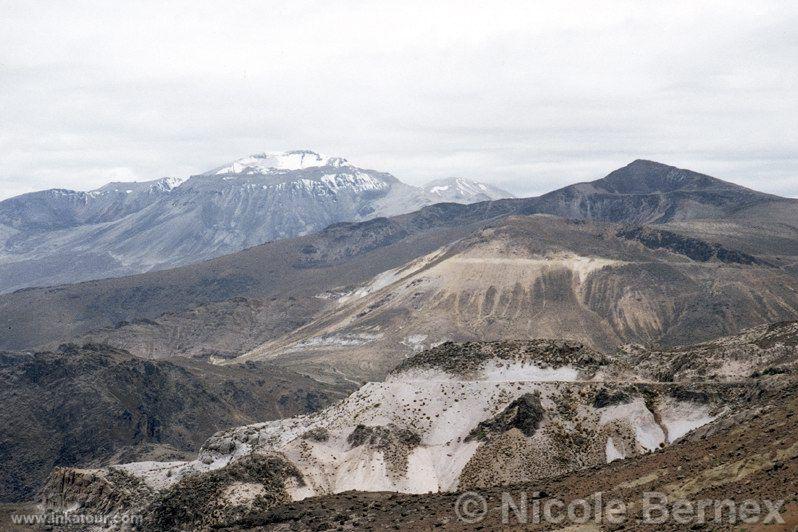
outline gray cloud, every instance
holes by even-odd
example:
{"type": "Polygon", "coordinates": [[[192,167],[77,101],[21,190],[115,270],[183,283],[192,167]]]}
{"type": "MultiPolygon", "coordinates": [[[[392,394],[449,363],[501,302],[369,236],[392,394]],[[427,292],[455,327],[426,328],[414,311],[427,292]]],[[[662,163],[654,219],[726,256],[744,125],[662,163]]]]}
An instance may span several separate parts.
{"type": "Polygon", "coordinates": [[[0,41],[0,198],[46,187],[89,189],[112,180],[194,174],[251,152],[307,147],[392,173],[411,183],[455,174],[486,180],[522,194],[537,194],[575,181],[597,178],[635,158],[647,158],[698,170],[769,192],[798,197],[798,110],[794,95],[798,82],[798,8],[779,2],[699,2],[518,3],[408,2],[238,2],[228,6],[213,2],[127,3],[67,3],[3,2],[0,41]]]}

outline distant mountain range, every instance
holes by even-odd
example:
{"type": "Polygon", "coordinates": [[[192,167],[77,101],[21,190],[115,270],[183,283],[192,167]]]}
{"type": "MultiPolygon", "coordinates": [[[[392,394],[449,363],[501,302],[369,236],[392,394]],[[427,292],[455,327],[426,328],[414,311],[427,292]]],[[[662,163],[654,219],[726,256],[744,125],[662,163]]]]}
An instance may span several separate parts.
{"type": "Polygon", "coordinates": [[[0,293],[28,287],[120,276],[189,264],[274,240],[316,232],[333,223],[362,220],[405,213],[436,202],[470,203],[512,196],[492,186],[460,178],[433,182],[424,188],[407,185],[388,173],[360,168],[339,157],[325,157],[309,150],[256,154],[188,178],[169,177],[147,182],[112,183],[88,192],[54,189],[26,194],[0,202],[0,293]]]}

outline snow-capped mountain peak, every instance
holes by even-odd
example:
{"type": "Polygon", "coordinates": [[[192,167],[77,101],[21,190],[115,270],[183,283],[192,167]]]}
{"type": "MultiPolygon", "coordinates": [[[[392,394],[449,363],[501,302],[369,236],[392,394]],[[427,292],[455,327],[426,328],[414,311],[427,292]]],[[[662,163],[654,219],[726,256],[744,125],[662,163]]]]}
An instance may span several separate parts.
{"type": "Polygon", "coordinates": [[[443,194],[453,190],[461,194],[476,194],[483,193],[487,190],[487,186],[485,184],[466,180],[462,178],[455,178],[444,184],[440,184],[431,186],[429,192],[433,194],[443,194]]]}
{"type": "Polygon", "coordinates": [[[438,201],[449,202],[461,202],[470,203],[512,197],[514,196],[508,192],[491,185],[463,178],[453,178],[455,177],[430,181],[424,187],[427,194],[438,201]]]}
{"type": "Polygon", "coordinates": [[[90,192],[56,190],[30,194],[0,202],[0,236],[13,234],[15,245],[0,255],[0,262],[16,261],[12,284],[0,278],[0,292],[33,286],[39,283],[71,282],[184,265],[233,252],[268,241],[316,232],[333,223],[359,221],[415,211],[426,205],[445,201],[467,203],[492,199],[479,184],[471,185],[466,179],[455,180],[454,187],[461,193],[454,197],[428,193],[422,188],[405,184],[389,173],[357,167],[341,157],[329,157],[310,150],[257,153],[217,167],[203,174],[138,182],[113,182],[90,192]],[[32,268],[32,261],[61,265],[58,277],[53,276],[52,269],[32,268]],[[81,262],[74,260],[74,250],[78,244],[81,249],[90,250],[92,259],[81,262]],[[42,231],[54,231],[51,238],[42,239],[42,231]]]}
{"type": "Polygon", "coordinates": [[[280,172],[298,170],[315,167],[335,167],[352,166],[346,159],[339,157],[328,157],[309,150],[295,150],[284,152],[263,152],[239,159],[229,164],[206,173],[216,175],[242,174],[246,175],[259,174],[268,174],[280,172]]]}

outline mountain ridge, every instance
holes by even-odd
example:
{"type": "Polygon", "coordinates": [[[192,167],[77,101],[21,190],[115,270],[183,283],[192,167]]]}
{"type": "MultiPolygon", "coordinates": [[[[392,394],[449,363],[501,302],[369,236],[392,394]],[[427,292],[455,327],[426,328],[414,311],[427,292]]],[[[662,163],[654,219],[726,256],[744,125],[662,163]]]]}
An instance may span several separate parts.
{"type": "Polygon", "coordinates": [[[733,333],[738,326],[747,327],[773,320],[798,319],[798,277],[771,265],[768,261],[695,238],[682,237],[662,230],[631,231],[620,224],[572,221],[546,215],[509,216],[493,221],[468,236],[399,267],[384,272],[356,288],[339,295],[325,312],[296,330],[282,334],[232,361],[269,360],[312,375],[332,367],[357,378],[375,379],[416,350],[430,347],[444,341],[473,341],[544,337],[574,340],[608,353],[626,343],[671,346],[733,333]]]}
{"type": "MultiPolygon", "coordinates": [[[[267,310],[274,304],[290,316],[293,324],[304,323],[331,301],[315,296],[365,284],[385,271],[400,267],[484,228],[490,221],[511,215],[547,214],[584,221],[595,219],[635,226],[657,222],[670,232],[708,242],[706,249],[715,249],[712,243],[753,256],[798,275],[798,229],[794,224],[798,200],[734,191],[731,196],[723,195],[720,208],[703,193],[680,192],[654,195],[655,202],[639,201],[653,195],[636,195],[632,204],[627,196],[573,194],[573,187],[560,190],[554,198],[505,199],[465,205],[446,203],[424,207],[411,213],[357,223],[347,222],[335,224],[315,234],[263,244],[233,254],[175,269],[158,271],[126,277],[29,290],[0,296],[0,326],[6,333],[0,340],[0,348],[19,349],[66,340],[85,333],[144,318],[154,321],[165,315],[164,329],[142,331],[172,343],[166,330],[173,326],[188,327],[195,308],[214,309],[241,307],[261,328],[261,332],[239,330],[246,345],[238,343],[236,349],[255,347],[250,342],[267,340],[272,333],[279,334],[264,310],[251,310],[253,303],[267,310]],[[669,223],[661,221],[670,208],[669,223]],[[244,298],[248,303],[235,303],[233,298],[244,298]],[[271,302],[288,302],[293,297],[291,306],[271,302]]],[[[127,340],[132,349],[143,340],[137,333],[127,340]]],[[[205,329],[214,330],[216,326],[206,322],[205,329]]]]}

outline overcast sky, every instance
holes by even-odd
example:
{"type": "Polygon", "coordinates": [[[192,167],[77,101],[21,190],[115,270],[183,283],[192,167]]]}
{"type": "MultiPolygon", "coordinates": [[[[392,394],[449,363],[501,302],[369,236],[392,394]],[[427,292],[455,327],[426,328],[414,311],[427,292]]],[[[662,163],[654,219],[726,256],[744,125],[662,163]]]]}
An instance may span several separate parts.
{"type": "Polygon", "coordinates": [[[346,157],[358,165],[387,171],[412,184],[446,176],[464,176],[494,183],[521,195],[533,195],[577,181],[597,178],[637,158],[652,159],[722,177],[764,191],[798,197],[798,9],[790,2],[551,2],[297,2],[11,2],[0,0],[0,198],[47,187],[90,189],[112,180],[141,180],[198,173],[254,152],[303,148],[346,157]]]}

